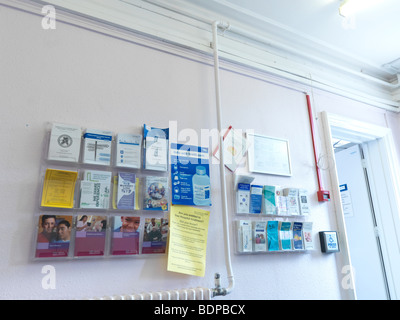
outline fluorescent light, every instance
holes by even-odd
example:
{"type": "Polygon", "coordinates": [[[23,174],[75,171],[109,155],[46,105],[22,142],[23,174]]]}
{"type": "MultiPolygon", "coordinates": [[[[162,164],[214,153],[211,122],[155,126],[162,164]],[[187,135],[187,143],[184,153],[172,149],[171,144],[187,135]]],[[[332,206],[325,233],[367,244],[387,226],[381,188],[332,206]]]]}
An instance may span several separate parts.
{"type": "Polygon", "coordinates": [[[339,12],[341,16],[348,17],[354,15],[355,13],[378,3],[382,1],[383,0],[344,0],[340,6],[339,8],[339,12]]]}

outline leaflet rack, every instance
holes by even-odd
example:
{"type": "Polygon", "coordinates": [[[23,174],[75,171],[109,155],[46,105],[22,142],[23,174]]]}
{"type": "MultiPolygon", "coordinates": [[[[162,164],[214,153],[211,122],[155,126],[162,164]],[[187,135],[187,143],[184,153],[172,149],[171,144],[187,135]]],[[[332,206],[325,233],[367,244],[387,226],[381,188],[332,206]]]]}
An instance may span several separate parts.
{"type": "Polygon", "coordinates": [[[88,146],[85,142],[86,136],[81,132],[88,132],[80,127],[60,124],[49,124],[44,138],[39,181],[37,211],[34,216],[36,225],[33,242],[34,246],[32,258],[36,260],[51,259],[111,258],[122,257],[142,257],[158,256],[165,253],[168,234],[168,224],[170,200],[169,174],[168,165],[164,166],[167,170],[163,171],[144,169],[142,163],[142,156],[145,152],[142,142],[129,156],[127,151],[117,154],[117,150],[122,151],[117,145],[116,136],[111,133],[108,138],[98,132],[98,146],[88,146]],[[135,168],[121,165],[120,157],[137,156],[134,152],[139,152],[139,165],[135,168]],[[84,157],[88,151],[99,152],[96,156],[100,161],[87,162],[84,157]],[[63,153],[63,149],[75,144],[73,149],[63,153]],[[101,142],[106,142],[100,147],[101,142]]]}

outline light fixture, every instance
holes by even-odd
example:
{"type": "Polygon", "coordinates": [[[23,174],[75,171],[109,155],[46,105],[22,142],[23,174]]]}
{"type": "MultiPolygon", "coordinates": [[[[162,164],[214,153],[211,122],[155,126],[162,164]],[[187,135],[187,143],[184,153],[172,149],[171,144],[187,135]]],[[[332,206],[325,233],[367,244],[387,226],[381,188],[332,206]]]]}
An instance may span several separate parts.
{"type": "Polygon", "coordinates": [[[355,13],[367,8],[382,1],[383,0],[344,0],[341,4],[339,8],[339,14],[344,17],[348,17],[354,15],[355,13]]]}

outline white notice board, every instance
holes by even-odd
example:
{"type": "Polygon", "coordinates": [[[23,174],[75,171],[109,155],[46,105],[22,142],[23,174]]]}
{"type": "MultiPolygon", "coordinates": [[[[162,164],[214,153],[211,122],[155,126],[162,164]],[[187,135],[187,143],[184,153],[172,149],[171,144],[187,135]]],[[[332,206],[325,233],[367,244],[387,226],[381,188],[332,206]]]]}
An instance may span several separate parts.
{"type": "Polygon", "coordinates": [[[248,163],[250,172],[259,173],[278,175],[288,176],[292,175],[289,147],[289,141],[285,139],[282,139],[265,136],[247,132],[246,134],[250,144],[248,151],[248,163]]]}

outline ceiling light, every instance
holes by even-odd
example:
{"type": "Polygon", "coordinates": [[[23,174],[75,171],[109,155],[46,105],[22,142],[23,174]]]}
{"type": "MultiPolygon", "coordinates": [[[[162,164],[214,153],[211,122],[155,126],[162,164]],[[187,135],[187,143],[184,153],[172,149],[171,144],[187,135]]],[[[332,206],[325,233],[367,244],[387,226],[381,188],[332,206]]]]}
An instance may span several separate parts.
{"type": "Polygon", "coordinates": [[[344,17],[348,17],[353,15],[357,12],[369,7],[382,1],[383,0],[344,0],[341,4],[339,8],[339,14],[343,16],[344,17]]]}

